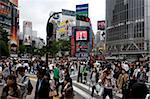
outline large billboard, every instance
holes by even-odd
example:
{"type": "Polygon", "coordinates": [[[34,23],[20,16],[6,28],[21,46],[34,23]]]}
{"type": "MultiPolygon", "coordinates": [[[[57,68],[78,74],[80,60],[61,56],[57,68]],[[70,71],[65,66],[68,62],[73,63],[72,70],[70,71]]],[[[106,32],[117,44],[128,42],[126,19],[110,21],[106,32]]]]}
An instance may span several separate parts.
{"type": "Polygon", "coordinates": [[[9,0],[10,2],[16,6],[18,6],[18,0],[9,0]]]}
{"type": "Polygon", "coordinates": [[[105,25],[106,27],[105,20],[101,20],[103,21],[98,21],[97,24],[97,29],[100,30],[105,30],[105,25]]]}
{"type": "Polygon", "coordinates": [[[26,21],[24,21],[23,23],[23,27],[24,41],[24,45],[32,45],[32,22],[26,21]]]}
{"type": "Polygon", "coordinates": [[[90,47],[89,34],[90,30],[89,32],[89,27],[81,26],[76,26],[72,28],[73,34],[71,38],[72,42],[71,40],[71,48],[72,54],[70,55],[75,56],[79,58],[82,58],[87,59],[89,55],[90,47]]]}

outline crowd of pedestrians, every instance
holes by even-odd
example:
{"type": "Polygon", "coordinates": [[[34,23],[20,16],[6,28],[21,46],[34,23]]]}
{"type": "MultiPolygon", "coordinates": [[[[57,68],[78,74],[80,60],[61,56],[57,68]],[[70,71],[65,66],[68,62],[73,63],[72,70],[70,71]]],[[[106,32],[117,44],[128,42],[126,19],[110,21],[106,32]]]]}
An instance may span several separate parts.
{"type": "Polygon", "coordinates": [[[72,84],[72,80],[70,76],[70,74],[75,74],[76,68],[77,67],[75,62],[71,62],[67,60],[56,60],[52,63],[53,62],[49,63],[49,67],[48,65],[47,67],[45,61],[40,60],[40,59],[27,62],[18,59],[14,59],[6,58],[8,59],[4,59],[0,60],[0,65],[1,83],[5,84],[2,91],[1,99],[26,99],[27,95],[32,95],[30,94],[34,93],[34,99],[52,99],[52,98],[57,96],[61,98],[62,99],[71,99],[74,97],[72,84]],[[37,80],[35,88],[35,92],[32,92],[33,88],[33,86],[29,78],[26,74],[36,74],[37,78],[37,80]]]}
{"type": "Polygon", "coordinates": [[[43,61],[39,59],[27,62],[19,60],[20,59],[11,59],[7,58],[9,59],[4,59],[0,60],[0,83],[4,83],[5,85],[2,92],[1,99],[26,99],[27,95],[32,95],[30,94],[34,93],[34,99],[51,99],[56,96],[60,98],[61,99],[74,99],[73,84],[72,79],[70,75],[75,75],[78,70],[77,81],[87,85],[89,81],[90,82],[89,86],[93,87],[92,88],[91,96],[94,97],[95,92],[99,95],[103,97],[103,99],[104,99],[108,96],[111,99],[115,97],[114,93],[119,93],[123,95],[122,99],[131,99],[131,98],[135,99],[137,98],[144,99],[149,92],[148,87],[149,86],[145,86],[150,83],[150,70],[149,61],[141,62],[137,61],[135,62],[119,61],[109,62],[107,61],[98,63],[90,64],[86,61],[71,61],[63,59],[55,60],[54,62],[50,62],[48,66],[47,67],[45,61],[43,61]],[[29,78],[26,74],[36,74],[37,76],[37,80],[35,88],[35,92],[31,92],[33,91],[33,86],[29,78]]]}
{"type": "Polygon", "coordinates": [[[92,91],[91,95],[93,98],[94,94],[94,91],[105,99],[107,95],[110,99],[113,99],[114,95],[114,93],[119,94],[123,94],[122,99],[134,99],[136,98],[141,99],[145,99],[146,95],[149,94],[150,78],[150,70],[149,61],[140,62],[140,61],[133,62],[121,61],[115,61],[111,62],[105,61],[106,62],[95,63],[91,66],[89,67],[93,67],[90,70],[89,75],[91,76],[87,76],[87,71],[86,73],[84,67],[86,67],[88,66],[84,66],[82,62],[80,64],[79,72],[78,77],[79,75],[79,80],[81,83],[88,84],[81,78],[89,77],[90,86],[92,87],[92,91]]]}

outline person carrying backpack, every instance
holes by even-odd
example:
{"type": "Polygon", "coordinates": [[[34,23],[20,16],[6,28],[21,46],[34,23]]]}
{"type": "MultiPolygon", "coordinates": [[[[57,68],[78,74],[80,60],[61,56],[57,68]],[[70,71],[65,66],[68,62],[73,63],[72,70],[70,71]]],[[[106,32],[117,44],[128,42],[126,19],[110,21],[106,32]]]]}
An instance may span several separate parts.
{"type": "Polygon", "coordinates": [[[20,87],[21,91],[21,95],[22,99],[26,99],[27,94],[28,95],[31,95],[33,88],[33,87],[29,79],[25,74],[25,68],[23,67],[19,67],[18,70],[18,81],[17,82],[20,87]]]}

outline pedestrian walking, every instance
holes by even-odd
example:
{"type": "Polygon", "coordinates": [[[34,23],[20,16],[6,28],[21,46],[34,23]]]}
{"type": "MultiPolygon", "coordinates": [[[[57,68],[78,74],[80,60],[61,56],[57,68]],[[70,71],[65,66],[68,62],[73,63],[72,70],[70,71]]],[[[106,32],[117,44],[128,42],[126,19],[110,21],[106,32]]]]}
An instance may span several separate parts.
{"type": "Polygon", "coordinates": [[[62,88],[62,95],[60,99],[73,99],[74,96],[72,84],[71,85],[72,79],[70,78],[65,78],[62,88]]]}
{"type": "Polygon", "coordinates": [[[83,81],[84,84],[87,83],[87,68],[85,63],[82,71],[83,81]]]}
{"type": "Polygon", "coordinates": [[[6,86],[4,86],[2,93],[1,99],[22,99],[21,94],[21,92],[19,86],[17,85],[16,76],[12,75],[9,75],[7,78],[6,82],[6,86]]]}
{"type": "Polygon", "coordinates": [[[117,84],[118,90],[121,94],[121,91],[123,94],[122,90],[123,92],[122,88],[124,85],[129,79],[129,77],[126,70],[124,69],[122,69],[122,73],[120,74],[118,79],[117,80],[117,84]]]}
{"type": "Polygon", "coordinates": [[[49,97],[50,85],[48,80],[44,78],[44,76],[46,72],[46,71],[42,69],[38,69],[37,74],[38,79],[36,84],[35,95],[34,99],[47,99],[51,98],[49,97]]]}
{"type": "Polygon", "coordinates": [[[55,83],[57,93],[57,97],[59,95],[58,91],[59,87],[59,82],[60,74],[59,76],[60,72],[59,74],[58,64],[57,63],[55,67],[54,68],[54,72],[53,70],[54,74],[54,78],[53,76],[55,83]]]}
{"type": "Polygon", "coordinates": [[[144,68],[143,67],[142,65],[140,68],[140,70],[137,75],[137,81],[140,82],[146,82],[146,72],[144,68]]]}
{"type": "MultiPolygon", "coordinates": [[[[138,82],[136,83],[134,83],[132,87],[131,93],[128,99],[145,99],[147,94],[149,93],[149,91],[147,87],[144,83],[138,82]]],[[[127,98],[126,97],[126,99],[127,99],[127,98]]]]}
{"type": "MultiPolygon", "coordinates": [[[[92,69],[94,70],[92,70],[90,78],[92,86],[92,91],[91,95],[93,98],[94,94],[94,90],[96,89],[96,83],[97,83],[99,79],[99,75],[96,68],[96,67],[92,69]]],[[[98,92],[97,91],[97,93],[98,93],[98,92]]]]}
{"type": "Polygon", "coordinates": [[[106,68],[108,69],[104,70],[104,72],[103,72],[101,80],[103,82],[101,82],[104,87],[103,98],[104,99],[106,99],[106,96],[109,96],[110,99],[113,99],[113,91],[112,93],[114,86],[115,88],[115,84],[112,72],[112,69],[110,68],[106,68]]]}
{"type": "MultiPolygon", "coordinates": [[[[27,91],[29,80],[29,79],[25,74],[25,67],[19,67],[17,71],[18,71],[18,81],[17,82],[20,87],[21,91],[21,95],[22,99],[26,99],[26,97],[28,94],[28,89],[27,91]]],[[[32,90],[32,89],[31,88],[31,90],[32,90]]]]}

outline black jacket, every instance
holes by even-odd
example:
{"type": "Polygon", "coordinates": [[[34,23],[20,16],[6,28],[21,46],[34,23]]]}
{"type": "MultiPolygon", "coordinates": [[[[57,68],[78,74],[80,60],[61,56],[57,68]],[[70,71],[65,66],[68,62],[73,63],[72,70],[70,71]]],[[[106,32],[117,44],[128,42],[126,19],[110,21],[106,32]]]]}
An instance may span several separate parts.
{"type": "Polygon", "coordinates": [[[49,80],[44,79],[42,80],[41,85],[39,90],[38,91],[39,82],[39,78],[36,85],[35,96],[35,98],[33,99],[49,99],[49,95],[50,85],[48,81],[49,80]]]}

